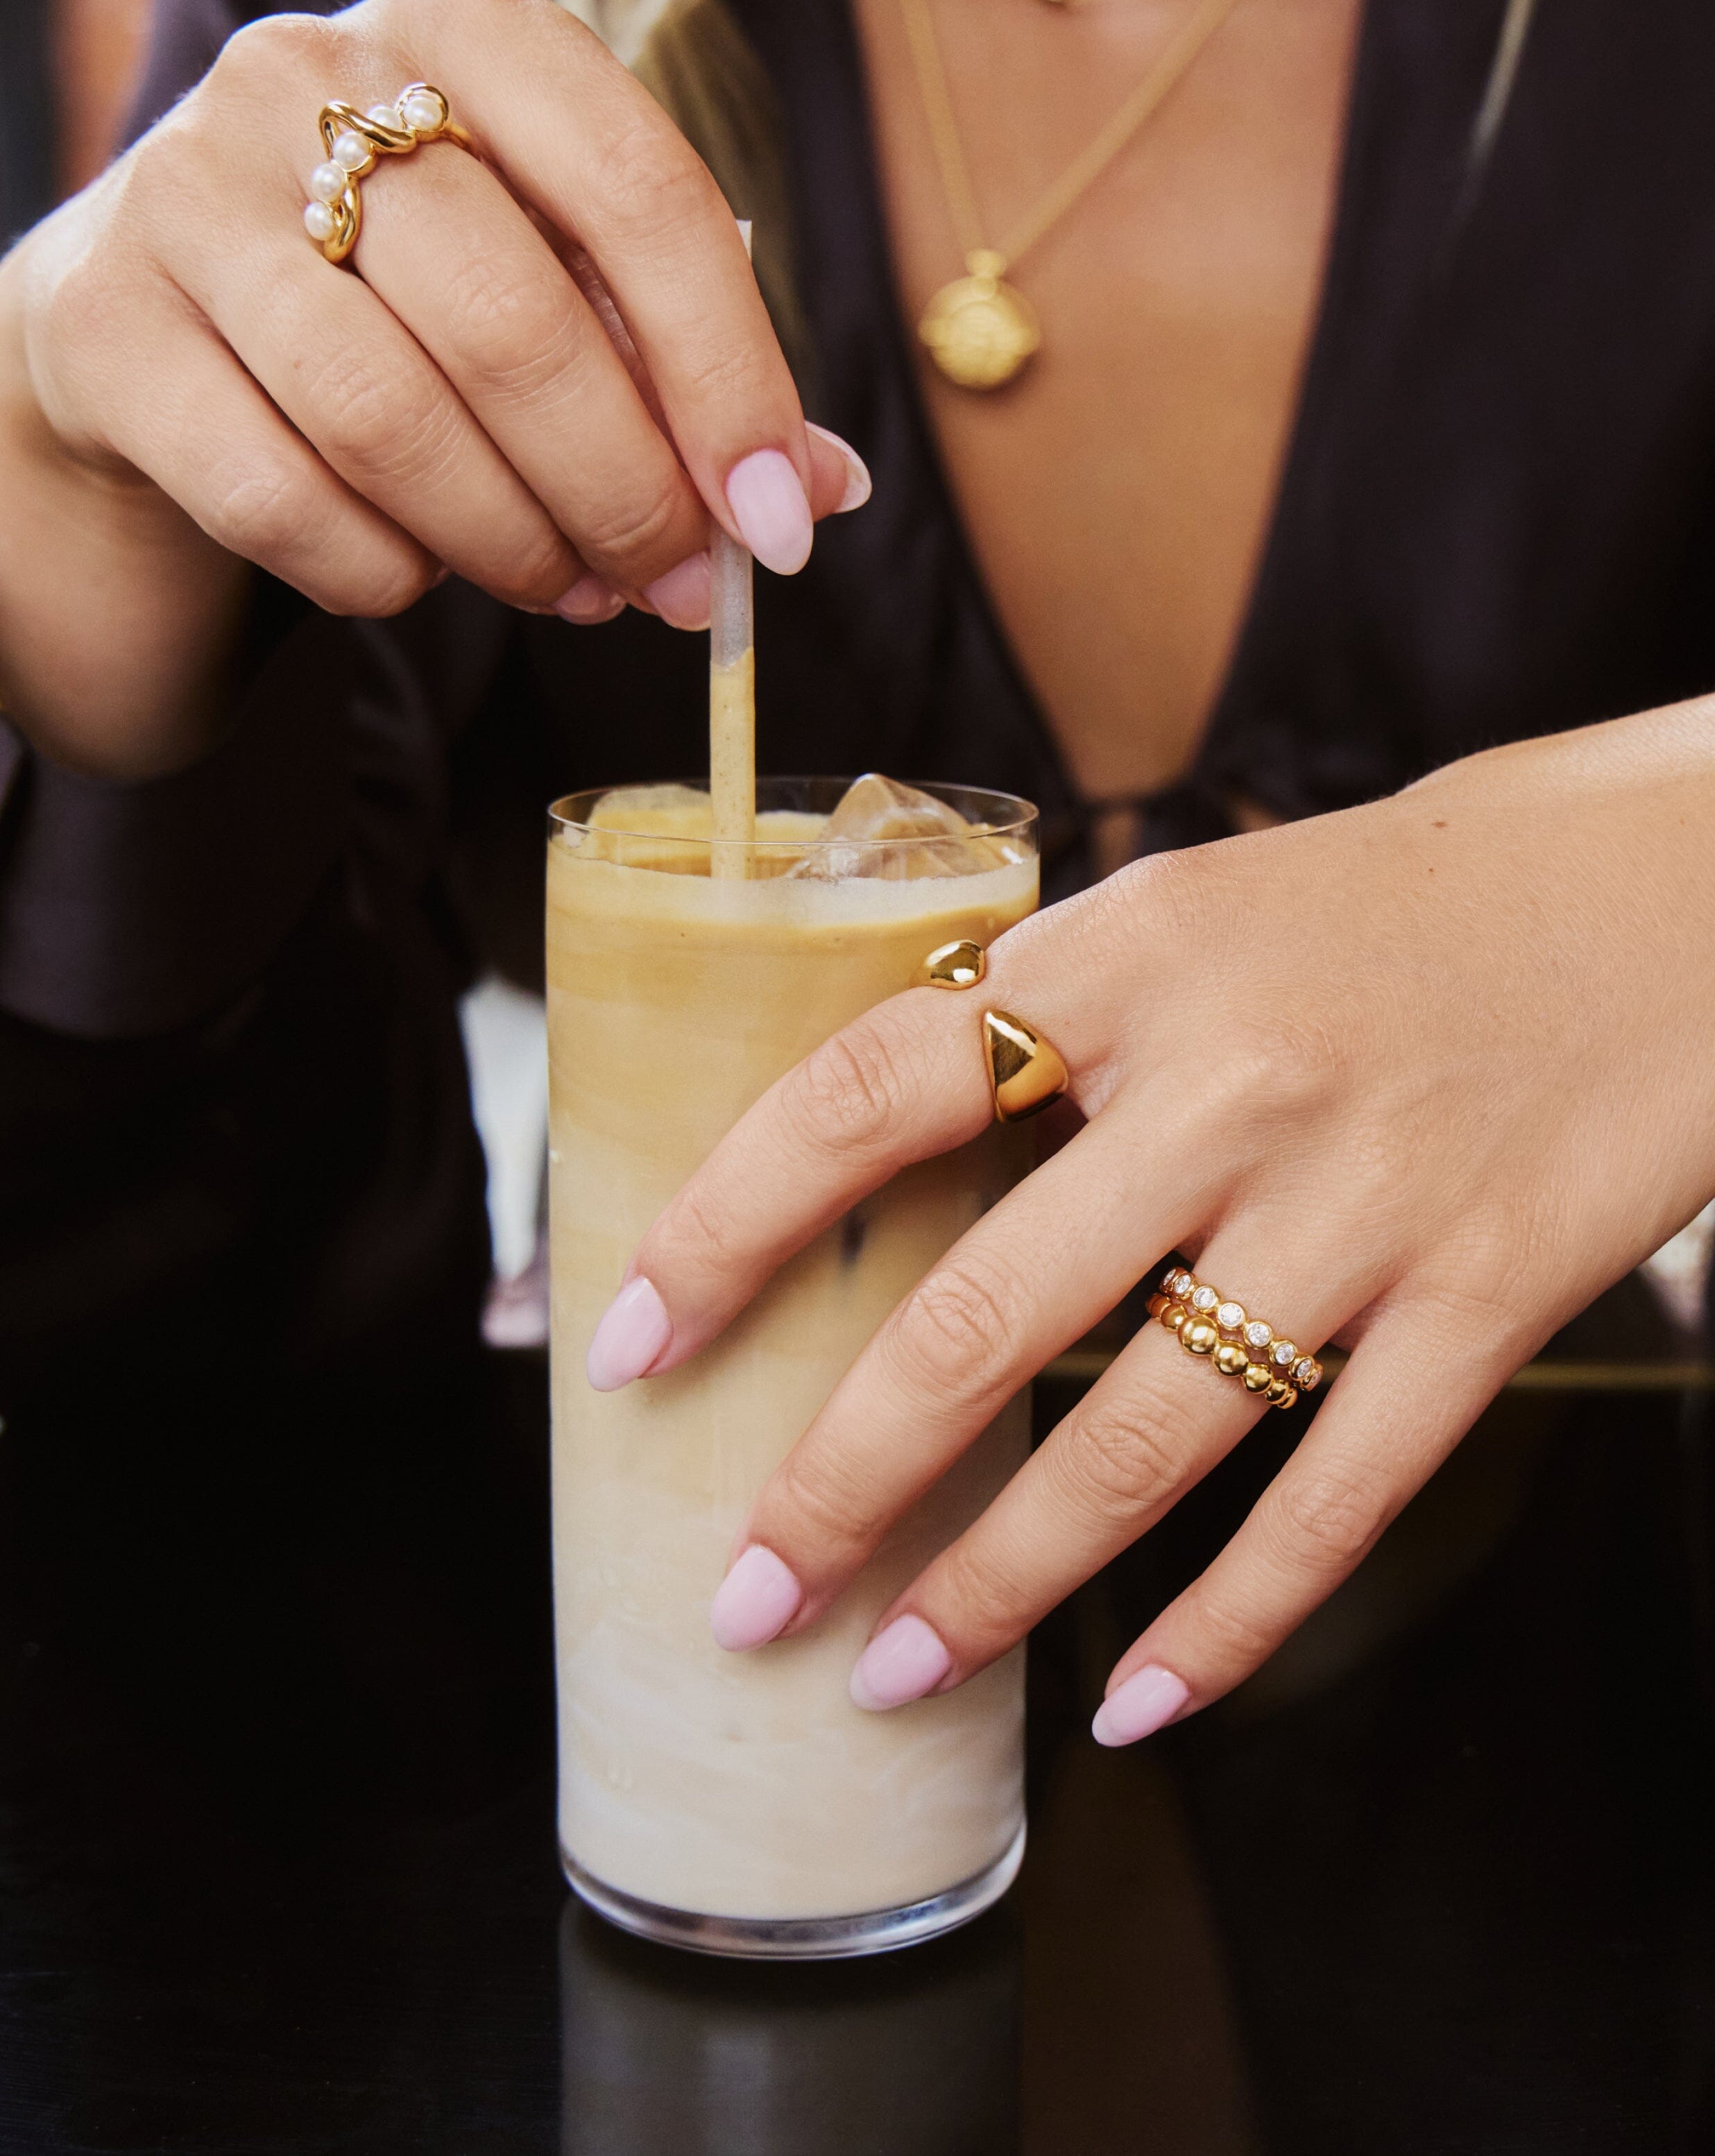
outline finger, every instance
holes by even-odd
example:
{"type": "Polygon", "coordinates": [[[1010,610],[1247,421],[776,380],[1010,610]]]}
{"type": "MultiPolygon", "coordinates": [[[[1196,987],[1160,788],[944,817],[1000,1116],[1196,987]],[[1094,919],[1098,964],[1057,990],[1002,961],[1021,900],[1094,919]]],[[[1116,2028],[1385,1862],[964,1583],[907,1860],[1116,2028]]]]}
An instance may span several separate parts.
{"type": "MultiPolygon", "coordinates": [[[[526,218],[576,283],[627,371],[651,418],[665,436],[671,432],[648,369],[593,262],[584,249],[557,234],[545,218],[521,205],[526,218]]],[[[873,487],[869,470],[855,449],[842,438],[814,421],[805,421],[811,468],[810,506],[813,520],[855,511],[868,501],[873,487]]]]}
{"type": "Polygon", "coordinates": [[[285,232],[275,244],[256,240],[231,251],[175,245],[167,258],[170,270],[269,394],[336,474],[455,572],[509,603],[546,609],[578,580],[583,568],[573,546],[485,434],[435,363],[361,280],[331,265],[285,232]]]}
{"type": "MultiPolygon", "coordinates": [[[[105,437],[112,449],[176,501],[218,543],[291,585],[326,610],[377,618],[401,612],[429,589],[440,567],[419,544],[341,482],[278,412],[208,326],[160,281],[138,280],[125,315],[127,335],[157,356],[146,395],[114,399],[92,388],[86,400],[105,409],[105,437]]],[[[101,354],[86,349],[80,362],[86,370],[101,366],[101,354]]]]}
{"type": "Polygon", "coordinates": [[[1402,1311],[1368,1329],[1307,1435],[1212,1565],[1154,1621],[1115,1668],[1093,1732],[1106,1744],[1131,1743],[1218,1698],[1255,1671],[1359,1563],[1399,1511],[1443,1461],[1528,1350],[1502,1341],[1473,1355],[1468,1337],[1437,1312],[1402,1311]]]}
{"type": "MultiPolygon", "coordinates": [[[[792,1575],[794,1630],[815,1620],[870,1557],[890,1528],[950,1466],[1040,1368],[1113,1308],[1146,1267],[1206,1214],[1208,1173],[1146,1102],[1123,1132],[1107,1121],[1090,1127],[1040,1167],[966,1234],[891,1315],[756,1500],[737,1546],[764,1545],[792,1575]],[[1160,1132],[1158,1149],[1140,1162],[1132,1132],[1140,1127],[1160,1132]]],[[[757,1645],[775,1633],[741,1620],[743,1577],[716,1611],[727,1644],[757,1645]]]]}
{"type": "Polygon", "coordinates": [[[798,398],[730,208],[711,174],[653,98],[589,32],[557,8],[444,0],[422,28],[442,79],[459,85],[461,114],[523,197],[587,249],[615,300],[655,384],[675,444],[710,511],[768,567],[789,573],[809,552],[811,458],[798,398]]]}
{"type": "Polygon", "coordinates": [[[773,1086],[722,1140],[648,1233],[628,1269],[627,1281],[648,1285],[649,1325],[627,1323],[610,1338],[605,1317],[592,1348],[591,1378],[602,1390],[677,1366],[719,1333],[779,1265],[902,1167],[973,1138],[994,1117],[981,1036],[983,1009],[1014,1007],[1014,988],[1065,1056],[1075,1076],[1096,1055],[1099,1008],[1075,995],[1068,1004],[1020,981],[1007,956],[1018,927],[995,941],[982,998],[920,988],[880,1005],[824,1044],[773,1086]],[[653,1342],[652,1360],[636,1358],[653,1342]]]}
{"type": "Polygon", "coordinates": [[[544,239],[492,173],[450,146],[432,146],[408,159],[383,161],[365,183],[365,222],[354,259],[365,280],[435,361],[485,432],[591,569],[612,588],[642,593],[661,608],[652,587],[708,542],[706,508],[595,312],[544,239]]]}
{"type": "MultiPolygon", "coordinates": [[[[854,1676],[853,1696],[864,1706],[896,1706],[928,1689],[949,1690],[1014,1645],[1050,1608],[1153,1525],[1270,1410],[1262,1398],[1184,1348],[1171,1332],[1148,1325],[977,1520],[882,1614],[854,1676]],[[899,1638],[917,1644],[909,1668],[896,1664],[899,1638]]],[[[1205,1255],[1210,1278],[1253,1281],[1276,1308],[1293,1307],[1319,1340],[1366,1300],[1366,1282],[1338,1266],[1336,1253],[1297,1250],[1283,1272],[1280,1253],[1288,1246],[1253,1219],[1223,1235],[1205,1255]],[[1303,1276],[1321,1283],[1309,1291],[1287,1284],[1303,1276]]]]}
{"type": "Polygon", "coordinates": [[[870,498],[873,485],[867,465],[852,446],[830,430],[812,421],[806,423],[812,468],[810,496],[813,517],[818,521],[829,515],[849,513],[863,506],[870,498]]]}

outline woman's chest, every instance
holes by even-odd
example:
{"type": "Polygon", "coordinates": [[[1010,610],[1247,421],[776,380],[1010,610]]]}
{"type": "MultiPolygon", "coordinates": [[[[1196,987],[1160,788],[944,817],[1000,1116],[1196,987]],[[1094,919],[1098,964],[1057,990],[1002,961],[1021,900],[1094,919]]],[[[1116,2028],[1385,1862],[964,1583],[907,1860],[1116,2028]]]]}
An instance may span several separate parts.
{"type": "MultiPolygon", "coordinates": [[[[960,514],[999,619],[1082,792],[1100,796],[1151,790],[1186,763],[1224,674],[1266,530],[1317,306],[1335,187],[1358,0],[1238,0],[1154,114],[1009,272],[1040,318],[1042,346],[1014,382],[990,392],[955,387],[919,346],[922,393],[960,514]]],[[[860,0],[859,11],[895,270],[908,322],[963,266],[961,221],[947,192],[946,116],[936,126],[933,76],[925,83],[921,10],[928,6],[957,140],[987,244],[1006,248],[1191,18],[1190,0],[1099,0],[1069,11],[1038,0],[860,0]]]]}

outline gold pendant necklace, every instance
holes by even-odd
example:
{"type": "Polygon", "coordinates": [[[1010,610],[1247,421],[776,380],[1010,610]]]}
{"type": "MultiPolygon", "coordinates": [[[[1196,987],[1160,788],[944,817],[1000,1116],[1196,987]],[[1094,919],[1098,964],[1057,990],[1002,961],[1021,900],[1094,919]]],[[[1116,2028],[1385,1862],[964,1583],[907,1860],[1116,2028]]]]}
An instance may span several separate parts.
{"type": "Polygon", "coordinates": [[[918,334],[943,376],[962,388],[987,391],[1014,379],[1041,344],[1043,334],[1035,310],[1007,274],[1097,179],[1163,101],[1238,0],[1202,0],[1136,90],[999,249],[987,246],[927,0],[899,0],[945,195],[965,258],[967,273],[933,293],[918,324],[918,334]]]}
{"type": "Polygon", "coordinates": [[[1013,379],[1040,344],[1040,328],[1035,310],[1021,293],[1005,280],[1006,258],[994,250],[977,249],[967,257],[968,275],[941,287],[931,298],[918,325],[919,335],[943,375],[961,387],[985,390],[1013,379]]]}

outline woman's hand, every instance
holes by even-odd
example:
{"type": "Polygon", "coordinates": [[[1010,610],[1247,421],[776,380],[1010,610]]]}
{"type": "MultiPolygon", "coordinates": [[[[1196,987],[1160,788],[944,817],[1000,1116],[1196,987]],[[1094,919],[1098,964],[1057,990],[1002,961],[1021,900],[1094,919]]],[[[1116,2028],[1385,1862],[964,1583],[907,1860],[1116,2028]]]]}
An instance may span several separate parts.
{"type": "Polygon", "coordinates": [[[862,499],[864,468],[835,439],[807,428],[728,208],[706,169],[642,86],[553,0],[367,0],[336,18],[273,17],[234,36],[205,80],[90,190],[25,239],[0,272],[0,465],[12,542],[0,542],[0,670],[12,706],[85,762],[125,767],[177,709],[232,605],[241,562],[261,564],[332,612],[381,617],[408,607],[449,568],[513,605],[596,623],[636,603],[685,628],[706,622],[711,516],[782,572],[803,565],[814,518],[862,499]],[[386,103],[418,79],[442,87],[486,162],[444,142],[379,161],[362,182],[362,234],[349,267],[330,266],[303,227],[323,102],[386,103]]]}
{"type": "MultiPolygon", "coordinates": [[[[1209,1571],[1158,1616],[1116,1667],[1095,1733],[1123,1743],[1218,1697],[1256,1667],[1357,1563],[1505,1380],[1560,1325],[1688,1219],[1715,1190],[1715,701],[1475,757],[1380,804],[1140,864],[1005,935],[977,993],[911,990],[848,1029],[781,1081],[732,1132],[647,1235],[597,1343],[603,1382],[676,1366],[717,1335],[786,1256],[905,1164],[970,1139],[991,1113],[979,1029],[987,1004],[1018,1012],[1062,1050],[1086,1127],[963,1238],[881,1328],[756,1502],[714,1612],[722,1644],[749,1647],[814,1621],[909,1507],[1019,1388],[1175,1249],[1206,1279],[1311,1352],[1332,1337],[1353,1353],[1301,1445],[1209,1571]]],[[[860,1705],[886,1707],[964,1681],[1148,1527],[1252,1428],[1262,1404],[1148,1325],[977,1522],[885,1611],[853,1679],[860,1705]]]]}

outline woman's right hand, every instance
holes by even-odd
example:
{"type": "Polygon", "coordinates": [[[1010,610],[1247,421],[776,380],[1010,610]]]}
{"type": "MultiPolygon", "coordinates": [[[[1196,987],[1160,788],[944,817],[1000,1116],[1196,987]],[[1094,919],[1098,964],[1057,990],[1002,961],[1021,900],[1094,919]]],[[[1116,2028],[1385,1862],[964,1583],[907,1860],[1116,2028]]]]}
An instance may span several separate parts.
{"type": "Polygon", "coordinates": [[[22,722],[89,767],[124,770],[182,753],[174,726],[251,562],[338,613],[386,616],[411,605],[447,568],[512,605],[599,622],[634,602],[687,629],[706,621],[710,517],[783,572],[807,557],[813,520],[863,498],[864,468],[835,439],[808,429],[729,209],[709,172],[644,89],[555,0],[367,0],[336,18],[273,17],[234,36],[206,79],[92,187],[24,239],[0,273],[0,454],[26,511],[0,548],[0,685],[22,722]],[[362,237],[346,268],[331,266],[303,227],[322,103],[387,104],[417,80],[439,85],[487,162],[442,142],[378,162],[362,182],[362,237]]]}

